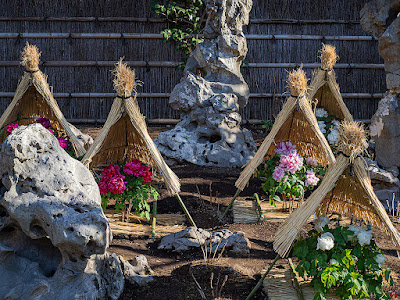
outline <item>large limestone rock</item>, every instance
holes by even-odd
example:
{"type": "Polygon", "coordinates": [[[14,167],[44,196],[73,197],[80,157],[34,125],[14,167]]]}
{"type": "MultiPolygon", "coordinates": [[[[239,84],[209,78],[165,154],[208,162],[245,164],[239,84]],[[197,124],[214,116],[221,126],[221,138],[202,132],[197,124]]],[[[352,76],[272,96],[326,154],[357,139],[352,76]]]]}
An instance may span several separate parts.
{"type": "Polygon", "coordinates": [[[225,167],[241,167],[251,159],[257,149],[250,132],[240,127],[241,119],[239,110],[247,104],[249,96],[249,89],[240,72],[240,66],[247,53],[247,46],[242,27],[248,23],[252,0],[207,0],[207,7],[208,19],[204,34],[205,38],[203,43],[199,44],[188,60],[182,80],[174,89],[171,94],[170,101],[172,108],[182,113],[182,121],[172,130],[160,133],[156,140],[159,150],[167,156],[180,160],[185,160],[195,164],[225,167]]]}
{"type": "Polygon", "coordinates": [[[380,102],[377,111],[371,120],[371,137],[375,141],[376,149],[376,158],[379,164],[386,168],[395,166],[400,168],[400,157],[398,154],[400,150],[400,135],[399,131],[400,119],[399,101],[400,87],[400,0],[376,0],[370,2],[365,5],[361,12],[361,24],[364,30],[375,37],[379,40],[379,45],[378,50],[383,59],[386,73],[386,80],[388,91],[380,102]]]}
{"type": "Polygon", "coordinates": [[[124,287],[124,277],[117,257],[106,252],[112,237],[109,225],[101,209],[101,199],[97,185],[89,171],[78,161],[71,158],[58,144],[58,140],[39,123],[28,126],[22,126],[12,132],[1,146],[0,159],[0,299],[118,299],[124,287]]]}

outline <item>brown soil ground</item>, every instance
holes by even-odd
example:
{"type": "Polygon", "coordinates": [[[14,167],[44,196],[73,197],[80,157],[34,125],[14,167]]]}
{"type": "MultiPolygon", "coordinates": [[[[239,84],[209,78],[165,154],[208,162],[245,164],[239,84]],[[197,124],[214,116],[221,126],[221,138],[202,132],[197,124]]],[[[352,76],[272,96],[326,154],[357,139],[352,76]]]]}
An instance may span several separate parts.
{"type": "MultiPolygon", "coordinates": [[[[225,228],[233,231],[243,231],[252,244],[249,257],[239,257],[224,252],[221,258],[204,262],[201,250],[180,254],[156,249],[161,238],[151,238],[147,236],[129,236],[125,235],[115,236],[109,251],[123,256],[129,260],[140,254],[144,254],[147,258],[151,267],[155,273],[155,280],[147,286],[139,287],[127,284],[123,294],[120,299],[138,299],[142,300],[151,299],[202,299],[195,283],[194,276],[204,292],[207,299],[213,299],[213,291],[215,298],[219,297],[229,299],[245,299],[260,277],[276,256],[272,248],[274,236],[280,224],[266,222],[254,224],[232,224],[232,217],[228,216],[223,225],[218,221],[217,213],[226,207],[236,191],[234,183],[240,173],[240,169],[201,167],[186,163],[175,163],[171,167],[181,180],[182,184],[182,198],[192,215],[198,227],[211,230],[225,228]],[[214,279],[213,290],[211,289],[211,275],[214,279]]],[[[394,286],[386,290],[395,291],[400,294],[400,261],[396,254],[393,243],[378,230],[374,230],[374,237],[378,244],[383,250],[386,258],[385,267],[390,268],[394,279],[394,286]]],[[[168,197],[165,190],[161,190],[161,198],[158,204],[158,213],[173,213],[182,212],[175,198],[168,197]]],[[[258,182],[251,180],[249,187],[240,195],[242,199],[250,197],[256,192],[261,195],[262,191],[258,182]]],[[[254,127],[251,129],[258,146],[267,133],[254,127]]],[[[161,131],[170,129],[165,127],[150,127],[149,131],[153,139],[161,131]]],[[[100,129],[91,127],[80,127],[84,131],[95,137],[100,129]]],[[[253,299],[268,299],[261,288],[253,299]]],[[[276,267],[283,268],[287,266],[286,260],[281,259],[277,261],[276,267]]],[[[400,231],[400,221],[393,219],[395,225],[400,231]]]]}

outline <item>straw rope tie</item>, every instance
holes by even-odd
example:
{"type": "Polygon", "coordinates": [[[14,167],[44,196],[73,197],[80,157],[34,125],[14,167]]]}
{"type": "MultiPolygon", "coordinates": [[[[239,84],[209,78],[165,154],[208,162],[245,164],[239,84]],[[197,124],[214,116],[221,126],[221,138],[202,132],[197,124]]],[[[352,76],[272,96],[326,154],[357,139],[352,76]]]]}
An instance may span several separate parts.
{"type": "Polygon", "coordinates": [[[128,99],[132,97],[132,94],[128,96],[121,96],[117,95],[116,98],[118,98],[124,100],[128,99]]]}

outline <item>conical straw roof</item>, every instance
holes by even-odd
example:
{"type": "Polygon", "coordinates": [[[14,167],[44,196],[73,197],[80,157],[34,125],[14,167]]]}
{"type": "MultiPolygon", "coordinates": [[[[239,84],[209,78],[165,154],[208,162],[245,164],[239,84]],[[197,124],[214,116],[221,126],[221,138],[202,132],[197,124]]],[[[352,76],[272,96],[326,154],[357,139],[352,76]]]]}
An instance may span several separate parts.
{"type": "Polygon", "coordinates": [[[298,153],[304,157],[310,157],[315,158],[324,165],[335,162],[335,158],[328,143],[319,128],[317,120],[305,95],[307,91],[307,78],[302,68],[290,72],[288,78],[288,87],[291,94],[283,106],[282,110],[278,115],[270,132],[263,142],[256,154],[243,171],[235,184],[238,189],[243,190],[252,176],[264,159],[266,154],[273,155],[274,153],[275,145],[281,142],[291,141],[296,147],[298,153]]]}
{"type": "Polygon", "coordinates": [[[178,178],[168,166],[165,162],[148,133],[144,117],[140,112],[136,97],[136,89],[138,82],[135,77],[135,72],[120,59],[113,71],[114,77],[113,84],[117,94],[105,123],[101,131],[84,157],[82,161],[85,165],[93,167],[106,164],[114,163],[133,159],[137,159],[146,164],[157,169],[163,177],[168,190],[173,195],[180,193],[180,183],[178,178]]]}
{"type": "Polygon", "coordinates": [[[336,47],[331,45],[322,44],[322,48],[320,51],[321,67],[316,72],[312,80],[307,96],[311,104],[316,104],[316,108],[323,108],[327,111],[329,115],[334,115],[339,121],[345,120],[352,121],[353,117],[345,104],[341,95],[339,86],[336,80],[336,76],[333,69],[335,64],[339,58],[336,52],[336,47]]]}
{"type": "Polygon", "coordinates": [[[315,213],[320,214],[335,213],[357,218],[378,227],[383,231],[391,236],[396,247],[400,250],[400,235],[391,222],[383,206],[375,194],[372,187],[370,179],[365,169],[362,156],[367,147],[366,139],[366,133],[361,123],[344,121],[340,127],[341,145],[338,149],[339,153],[335,163],[330,166],[320,185],[302,205],[292,213],[282,226],[278,230],[274,243],[274,250],[283,257],[287,255],[298,234],[311,216],[315,213]]]}
{"type": "Polygon", "coordinates": [[[4,140],[6,136],[5,126],[13,122],[18,122],[19,125],[27,125],[36,122],[37,118],[48,118],[57,131],[64,131],[68,136],[74,148],[76,156],[80,156],[84,154],[85,150],[83,146],[71,129],[70,125],[66,120],[51,92],[46,77],[39,69],[40,53],[36,45],[31,45],[27,42],[21,54],[21,63],[26,69],[24,74],[19,83],[12,101],[3,114],[0,119],[0,143],[4,140]]]}

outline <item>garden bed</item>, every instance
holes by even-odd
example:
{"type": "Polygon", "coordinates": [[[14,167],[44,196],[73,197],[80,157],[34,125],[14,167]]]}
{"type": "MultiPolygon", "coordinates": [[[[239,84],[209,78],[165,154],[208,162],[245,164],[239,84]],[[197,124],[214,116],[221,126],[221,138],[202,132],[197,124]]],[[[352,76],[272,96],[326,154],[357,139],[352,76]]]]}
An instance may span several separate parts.
{"type": "MultiPolygon", "coordinates": [[[[125,234],[116,235],[109,250],[129,260],[140,254],[144,254],[147,258],[151,267],[155,273],[155,281],[146,287],[138,287],[127,284],[121,299],[202,299],[196,288],[196,284],[190,273],[190,268],[196,279],[204,290],[207,299],[211,299],[210,278],[212,271],[216,277],[220,272],[221,282],[227,274],[228,278],[222,290],[221,296],[230,299],[244,299],[260,277],[261,273],[268,267],[276,255],[272,248],[275,234],[280,224],[279,222],[267,222],[252,224],[233,224],[232,213],[229,214],[222,225],[218,220],[217,215],[218,211],[222,212],[232,198],[236,191],[234,184],[240,173],[240,169],[201,167],[185,163],[176,163],[170,167],[182,181],[182,198],[192,215],[198,227],[209,229],[225,228],[231,231],[243,231],[252,244],[249,257],[232,257],[225,253],[218,261],[210,261],[207,265],[203,261],[203,256],[200,249],[191,252],[180,254],[157,249],[160,238],[151,238],[147,232],[133,236],[125,234]]],[[[393,249],[393,244],[387,237],[378,230],[373,228],[375,240],[386,256],[385,268],[391,268],[394,281],[394,285],[390,290],[400,292],[400,261],[393,249]]],[[[168,196],[164,188],[158,203],[158,210],[159,214],[181,213],[181,209],[176,199],[168,196]]],[[[255,192],[263,195],[259,182],[251,180],[249,186],[241,194],[239,199],[250,199],[255,192]]],[[[251,128],[258,144],[267,134],[251,128]]],[[[169,128],[149,127],[150,134],[153,138],[161,131],[169,128]]],[[[268,299],[261,288],[253,299],[268,299]]],[[[280,259],[275,266],[280,269],[288,265],[286,260],[280,259]]],[[[99,131],[94,128],[85,128],[83,130],[92,134],[99,131]]],[[[400,229],[400,223],[394,219],[395,228],[400,229]]],[[[312,229],[309,224],[304,230],[312,229]]],[[[160,232],[159,236],[164,235],[160,232]]]]}

